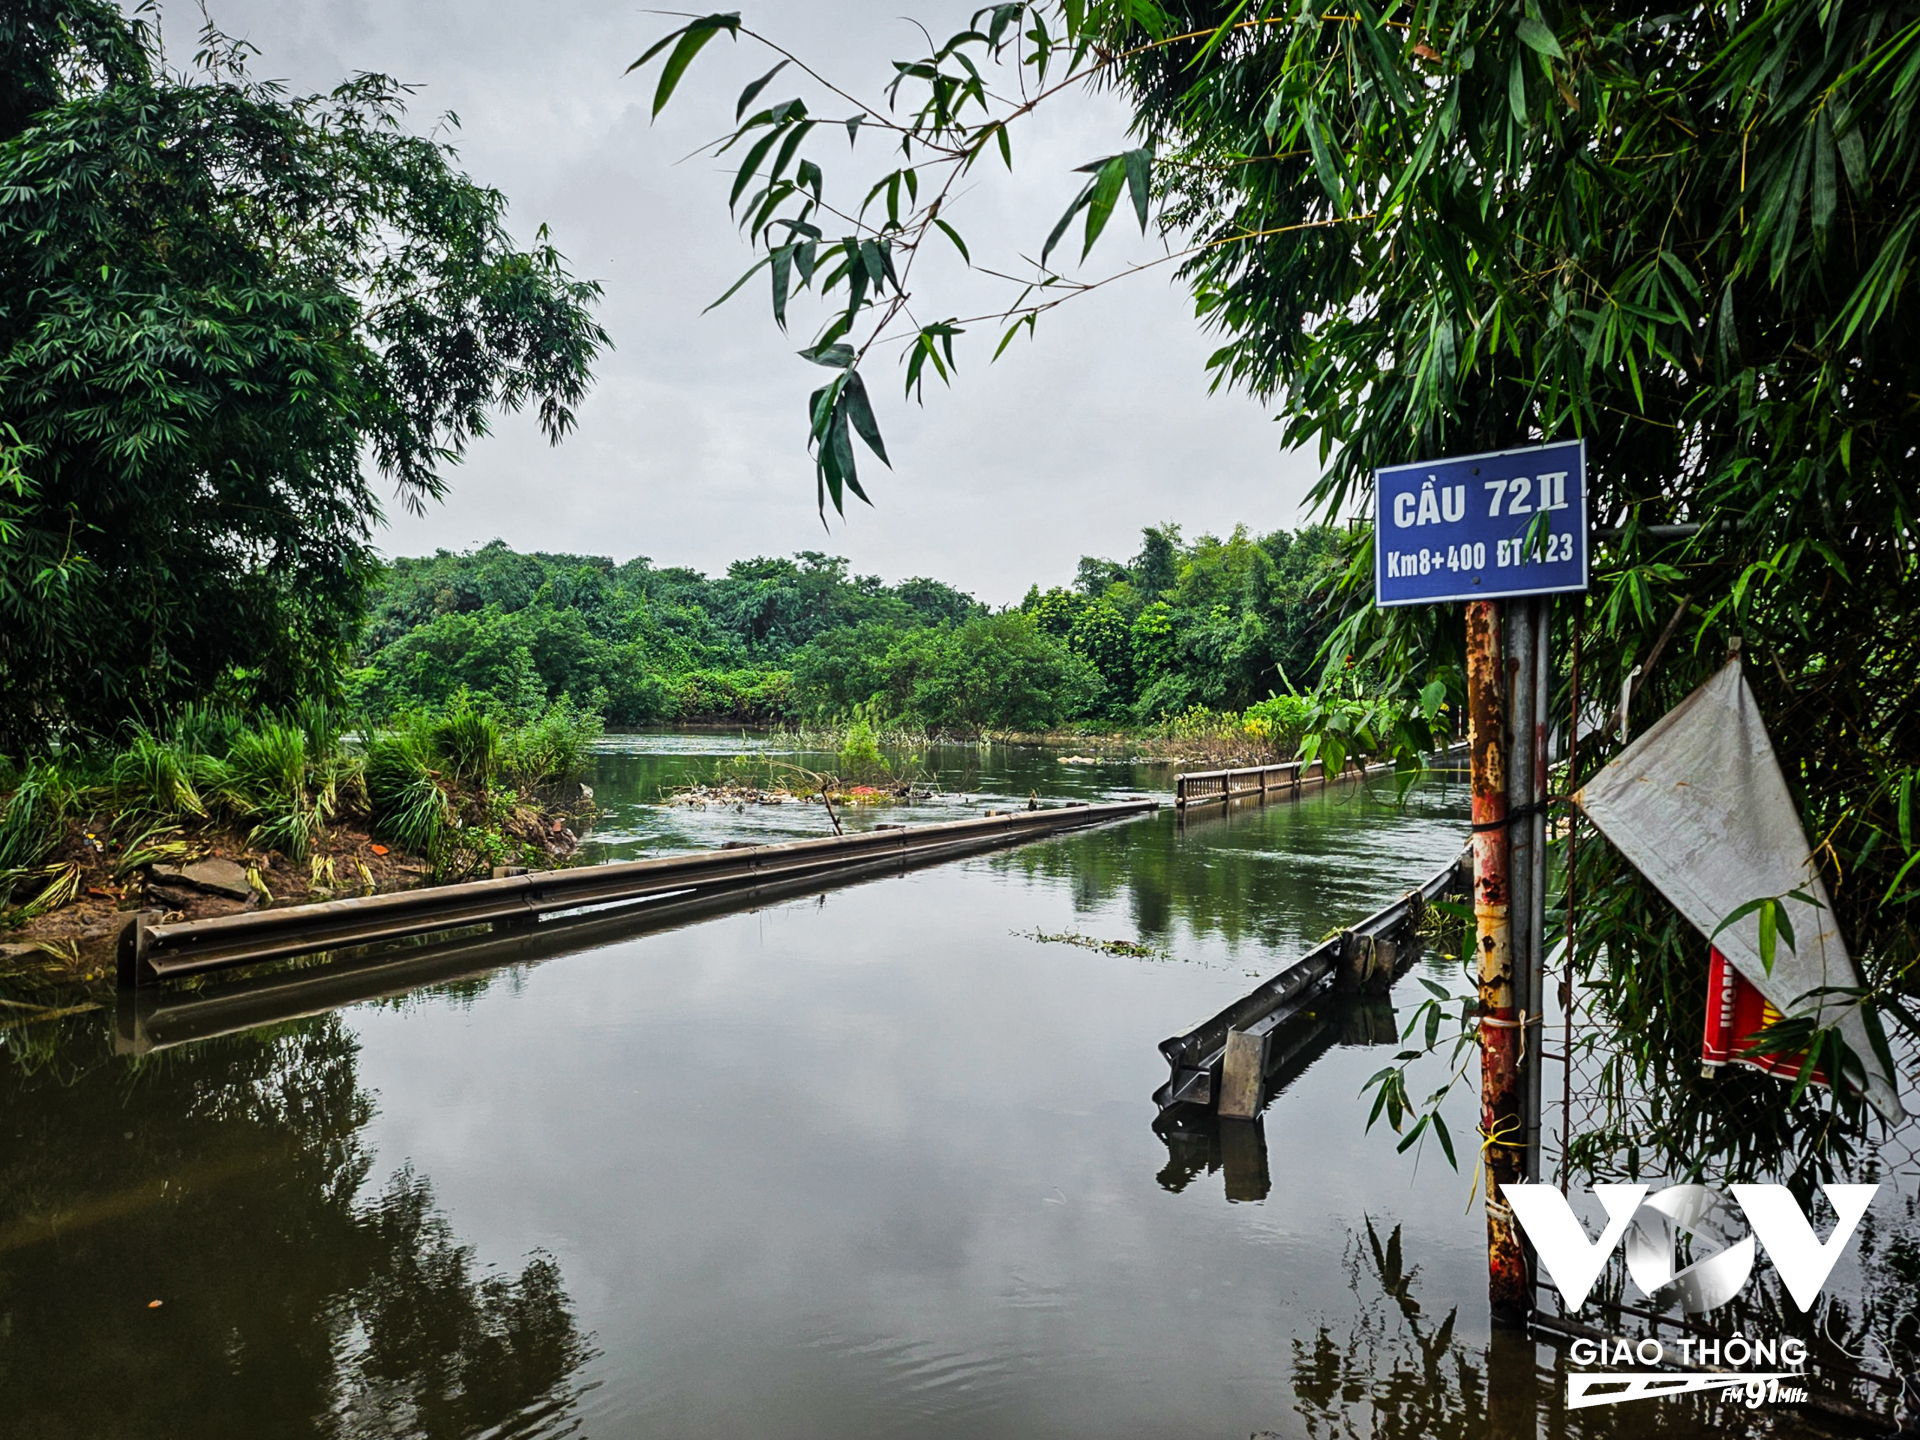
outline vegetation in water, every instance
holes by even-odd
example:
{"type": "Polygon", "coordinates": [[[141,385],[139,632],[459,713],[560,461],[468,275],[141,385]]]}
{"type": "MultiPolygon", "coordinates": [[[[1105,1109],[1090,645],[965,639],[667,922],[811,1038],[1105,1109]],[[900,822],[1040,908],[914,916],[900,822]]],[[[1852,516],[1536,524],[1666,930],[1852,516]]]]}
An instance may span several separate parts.
{"type": "Polygon", "coordinates": [[[1011,932],[1018,938],[1030,939],[1038,943],[1066,944],[1089,949],[1105,954],[1133,958],[1170,959],[1175,958],[1167,950],[1137,941],[1096,937],[1076,932],[1061,932],[1053,933],[1036,930],[1029,932],[1011,932]]]}
{"type": "MultiPolygon", "coordinates": [[[[886,459],[869,383],[877,355],[902,355],[907,395],[953,377],[970,344],[1008,345],[1054,307],[1129,272],[1079,273],[1116,214],[1158,229],[1219,346],[1208,362],[1219,382],[1283,401],[1283,439],[1323,457],[1313,502],[1329,521],[1367,513],[1378,466],[1582,435],[1588,443],[1593,588],[1556,608],[1557,716],[1630,702],[1629,733],[1650,724],[1718,668],[1737,639],[1874,1013],[1920,1034],[1920,829],[1912,821],[1920,778],[1920,523],[1910,455],[1920,399],[1912,242],[1920,223],[1920,175],[1910,163],[1920,111],[1920,33],[1908,4],[1771,0],[1673,11],[1455,0],[1407,12],[1177,0],[1038,0],[983,9],[969,27],[881,72],[865,101],[857,78],[832,75],[834,43],[750,89],[719,149],[742,156],[728,201],[770,278],[773,319],[793,324],[804,295],[822,305],[804,360],[819,368],[807,429],[822,507],[866,496],[852,437],[886,459]],[[1080,86],[1116,92],[1132,112],[1127,145],[1093,160],[1031,259],[969,251],[966,204],[1054,95],[1080,86]],[[929,243],[1013,287],[987,317],[943,316],[938,283],[913,267],[929,243]]],[[[1735,1170],[1803,1160],[1866,1121],[1854,1087],[1782,1099],[1751,1076],[1704,1083],[1697,1062],[1707,945],[1658,894],[1598,840],[1578,847],[1575,975],[1591,988],[1614,1045],[1613,1093],[1653,1099],[1615,1106],[1584,1162],[1689,1170],[1736,1145],[1735,1170]]],[[[1372,527],[1352,524],[1305,745],[1334,763],[1368,739],[1410,766],[1464,695],[1462,624],[1451,607],[1374,608],[1372,527]],[[1356,717],[1344,662],[1351,655],[1378,697],[1356,717]]],[[[792,57],[731,12],[688,20],[645,54],[656,110],[672,101],[700,50],[721,35],[792,57]]],[[[1611,728],[1588,727],[1569,791],[1620,748],[1611,728]]],[[[1831,1030],[1802,1037],[1836,1073],[1856,1064],[1831,1030]]]]}

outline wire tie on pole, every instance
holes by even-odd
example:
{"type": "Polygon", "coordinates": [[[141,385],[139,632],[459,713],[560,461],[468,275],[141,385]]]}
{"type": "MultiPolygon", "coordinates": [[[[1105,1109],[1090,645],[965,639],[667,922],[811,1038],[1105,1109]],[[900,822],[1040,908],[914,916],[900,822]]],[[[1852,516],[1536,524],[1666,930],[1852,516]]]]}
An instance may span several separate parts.
{"type": "Polygon", "coordinates": [[[1549,795],[1535,801],[1511,808],[1502,819],[1490,821],[1473,823],[1470,828],[1474,834],[1504,829],[1544,811],[1551,805],[1572,800],[1570,795],[1549,795]]]}
{"type": "Polygon", "coordinates": [[[1496,1146],[1511,1149],[1524,1148],[1524,1138],[1521,1145],[1515,1145],[1509,1137],[1515,1131],[1524,1129],[1518,1117],[1508,1116],[1490,1133],[1483,1124],[1477,1128],[1482,1140],[1479,1163],[1467,1203],[1469,1208],[1475,1195],[1479,1191],[1483,1177],[1487,1179],[1486,1200],[1490,1212],[1496,1209],[1510,1216],[1511,1212],[1504,1202],[1495,1199],[1488,1169],[1487,1151],[1496,1146]]]}
{"type": "Polygon", "coordinates": [[[1481,1016],[1479,1022],[1484,1027],[1515,1029],[1520,1031],[1520,1048],[1518,1059],[1524,1061],[1526,1054],[1526,1029],[1533,1025],[1543,1024],[1544,1016],[1539,1014],[1529,1015],[1528,1011],[1521,1009],[1518,1019],[1508,1020],[1490,1016],[1481,1016]]]}

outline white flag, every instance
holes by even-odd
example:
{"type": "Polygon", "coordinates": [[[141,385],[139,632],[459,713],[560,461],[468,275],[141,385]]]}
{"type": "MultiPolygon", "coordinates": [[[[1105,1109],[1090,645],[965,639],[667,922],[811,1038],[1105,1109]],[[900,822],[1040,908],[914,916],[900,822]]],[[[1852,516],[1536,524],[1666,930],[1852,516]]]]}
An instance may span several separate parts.
{"type": "Polygon", "coordinates": [[[1778,938],[1771,973],[1761,961],[1758,913],[1749,913],[1712,941],[1727,959],[1784,1016],[1818,1015],[1823,1024],[1834,1025],[1868,1069],[1867,1099],[1891,1122],[1905,1117],[1895,1077],[1887,1073],[1871,1047],[1859,1006],[1842,996],[1809,994],[1827,987],[1858,987],[1860,983],[1758,709],[1736,658],[1643,734],[1572,798],[1590,820],[1704,935],[1710,936],[1729,914],[1750,901],[1801,892],[1816,903],[1787,898],[1780,901],[1796,943],[1778,938]]]}

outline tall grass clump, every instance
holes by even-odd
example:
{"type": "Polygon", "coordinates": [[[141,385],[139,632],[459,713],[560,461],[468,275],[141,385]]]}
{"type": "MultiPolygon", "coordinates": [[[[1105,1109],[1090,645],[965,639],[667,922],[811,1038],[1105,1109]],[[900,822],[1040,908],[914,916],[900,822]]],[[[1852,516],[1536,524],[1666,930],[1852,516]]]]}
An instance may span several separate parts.
{"type": "Polygon", "coordinates": [[[345,747],[340,717],[322,702],[305,702],[288,713],[264,712],[250,719],[230,710],[206,705],[189,706],[176,715],[163,734],[141,728],[106,764],[105,798],[122,817],[163,824],[226,819],[249,825],[249,842],[303,859],[338,815],[356,813],[365,800],[360,758],[345,747]]]}
{"type": "Polygon", "coordinates": [[[226,755],[238,739],[249,727],[248,718],[232,708],[210,702],[194,702],[176,712],[166,730],[166,739],[177,749],[189,754],[219,757],[226,755]]]}
{"type": "Polygon", "coordinates": [[[492,715],[472,707],[463,695],[457,697],[443,714],[426,722],[427,734],[432,750],[449,777],[457,783],[476,786],[490,785],[498,777],[502,747],[502,727],[492,715]]]}
{"type": "Polygon", "coordinates": [[[336,785],[313,775],[305,734],[300,728],[280,718],[266,718],[237,738],[227,756],[228,779],[221,798],[234,817],[252,822],[248,843],[279,850],[296,859],[304,858],[316,842],[324,838],[326,825],[339,808],[336,785]]]}
{"type": "Polygon", "coordinates": [[[127,747],[113,756],[107,767],[107,786],[112,803],[122,814],[164,821],[208,818],[207,794],[226,781],[226,767],[220,759],[173,735],[162,736],[143,729],[136,731],[127,747]]]}
{"type": "Polygon", "coordinates": [[[32,766],[20,776],[0,813],[0,929],[11,928],[70,900],[78,887],[78,866],[49,864],[62,838],[66,814],[76,792],[73,783],[52,762],[32,766]],[[17,896],[29,897],[16,908],[13,903],[17,896]]]}
{"type": "Polygon", "coordinates": [[[418,717],[405,717],[395,728],[374,734],[367,743],[363,770],[374,835],[408,852],[426,857],[438,868],[455,821],[454,809],[435,766],[437,761],[428,728],[418,717]]]}

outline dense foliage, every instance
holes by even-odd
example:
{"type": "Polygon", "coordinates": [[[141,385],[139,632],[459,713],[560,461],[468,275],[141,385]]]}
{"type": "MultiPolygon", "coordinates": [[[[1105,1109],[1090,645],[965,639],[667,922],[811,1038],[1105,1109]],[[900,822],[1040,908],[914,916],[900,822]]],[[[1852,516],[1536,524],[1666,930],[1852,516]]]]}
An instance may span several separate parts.
{"type": "Polygon", "coordinates": [[[834,720],[864,709],[916,729],[957,733],[1148,723],[1201,706],[1234,713],[1291,688],[1291,676],[1306,672],[1328,629],[1323,593],[1344,564],[1335,533],[1323,529],[1183,541],[1176,525],[1146,530],[1141,552],[1128,563],[1085,557],[1071,587],[1032,588],[1020,608],[997,614],[940,581],[917,577],[892,586],[848,572],[847,561],[815,552],[734,562],[722,576],[593,557],[517,553],[499,542],[468,553],[395,561],[376,590],[353,693],[377,717],[471,693],[509,714],[532,713],[563,697],[623,725],[665,720],[784,722],[834,720]]]}
{"type": "Polygon", "coordinates": [[[101,0],[27,0],[0,8],[0,683],[0,754],[78,731],[108,732],[199,697],[278,706],[331,690],[356,633],[374,563],[368,536],[380,513],[370,468],[414,506],[442,491],[442,473],[497,410],[533,405],[553,440],[566,433],[604,335],[587,311],[598,288],[571,278],[552,247],[518,248],[504,228],[505,198],[463,176],[448,145],[401,129],[406,89],[381,75],[360,75],[326,95],[296,96],[245,75],[243,49],[208,29],[192,75],[168,70],[151,27],[101,0]]]}
{"type": "MultiPolygon", "coordinates": [[[[139,729],[116,747],[69,747],[14,774],[0,767],[0,931],[20,925],[75,898],[89,868],[110,867],[116,880],[154,862],[174,862],[201,849],[194,838],[213,837],[312,866],[316,889],[324,866],[333,883],[353,886],[352,875],[334,876],[334,857],[322,853],[340,830],[381,841],[428,865],[439,878],[460,878],[501,863],[548,863],[549,802],[571,803],[600,721],[563,700],[516,721],[464,695],[438,710],[415,709],[356,735],[348,715],[322,701],[248,715],[211,706],[186,706],[161,730],[139,729]]],[[[365,864],[350,843],[341,864],[365,864]]]]}
{"type": "MultiPolygon", "coordinates": [[[[938,298],[908,278],[930,239],[967,255],[960,198],[1049,94],[1082,82],[1118,88],[1134,107],[1133,148],[1097,160],[1032,266],[990,266],[1025,283],[999,318],[1006,337],[1087,286],[1049,259],[1075,221],[1083,260],[1116,210],[1158,215],[1205,322],[1221,331],[1216,378],[1283,401],[1286,439],[1318,450],[1326,465],[1315,499],[1329,517],[1366,512],[1375,466],[1574,435],[1589,439],[1593,523],[1607,529],[1588,598],[1559,607],[1556,653],[1581,652],[1581,692],[1611,702],[1641,666],[1633,721],[1643,728],[1719,665],[1736,637],[1868,987],[1896,1011],[1915,977],[1920,860],[1912,803],[1920,782],[1920,583],[1912,458],[1919,391],[1912,243],[1920,218],[1913,132],[1920,101],[1920,6],[1767,0],[1665,11],[1596,3],[1443,0],[1415,9],[1210,0],[1061,0],[983,9],[969,29],[894,68],[882,104],[839,84],[819,103],[859,108],[847,131],[886,135],[888,158],[853,175],[802,96],[761,106],[755,87],[721,149],[742,155],[731,200],[771,274],[776,319],[808,288],[831,304],[806,358],[839,375],[816,395],[811,434],[828,498],[853,481],[847,429],[881,446],[860,368],[878,340],[904,339],[910,394],[928,370],[950,377],[968,321],[939,319],[938,298]]],[[[1577,962],[1617,1024],[1613,1083],[1657,1097],[1632,1130],[1601,1137],[1593,1155],[1647,1155],[1686,1169],[1734,1144],[1747,1168],[1827,1134],[1749,1075],[1719,1082],[1709,1103],[1696,1069],[1705,944],[1602,845],[1581,860],[1581,889],[1606,900],[1583,924],[1577,962]]],[[[1370,536],[1354,547],[1324,685],[1339,685],[1348,655],[1394,688],[1372,736],[1410,752],[1428,739],[1437,693],[1461,694],[1459,618],[1448,609],[1373,611],[1370,536]]],[[[698,48],[719,34],[760,39],[737,18],[714,16],[677,31],[654,100],[666,104],[698,48]]],[[[1583,771],[1617,742],[1588,733],[1583,771]]]]}

